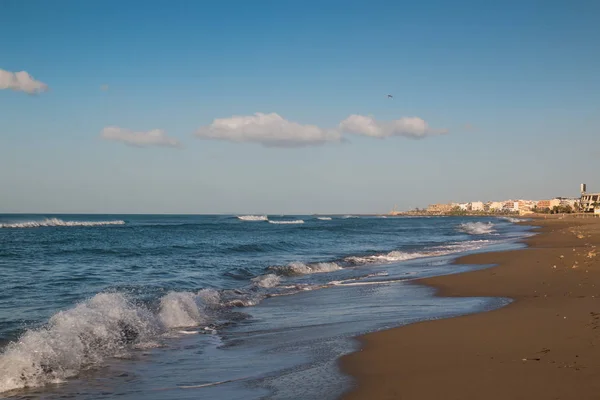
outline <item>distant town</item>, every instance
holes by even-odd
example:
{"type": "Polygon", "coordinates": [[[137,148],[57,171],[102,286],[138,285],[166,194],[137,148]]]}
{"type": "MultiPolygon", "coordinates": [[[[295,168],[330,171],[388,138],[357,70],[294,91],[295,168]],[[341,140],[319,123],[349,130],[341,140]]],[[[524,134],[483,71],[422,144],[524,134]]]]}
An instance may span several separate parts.
{"type": "Polygon", "coordinates": [[[417,208],[409,211],[397,211],[395,208],[388,214],[393,215],[518,215],[545,214],[578,213],[587,213],[600,214],[600,193],[587,193],[587,184],[582,184],[580,190],[581,194],[578,198],[556,197],[551,199],[535,200],[528,200],[520,199],[516,200],[490,201],[486,202],[478,201],[459,203],[445,203],[431,204],[426,208],[421,209],[417,208]]]}

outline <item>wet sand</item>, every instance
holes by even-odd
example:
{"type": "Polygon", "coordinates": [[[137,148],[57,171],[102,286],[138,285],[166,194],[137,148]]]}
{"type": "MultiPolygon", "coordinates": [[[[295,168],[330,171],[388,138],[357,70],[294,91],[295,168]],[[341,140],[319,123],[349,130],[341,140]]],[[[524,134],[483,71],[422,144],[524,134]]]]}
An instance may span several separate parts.
{"type": "Polygon", "coordinates": [[[456,261],[461,264],[494,264],[494,267],[461,274],[424,279],[416,282],[437,288],[439,296],[480,296],[511,297],[515,302],[498,310],[448,319],[424,322],[361,336],[362,350],[341,358],[341,369],[357,379],[357,386],[344,396],[344,400],[369,399],[484,399],[488,400],[537,399],[600,399],[600,246],[600,219],[576,219],[567,217],[562,219],[537,219],[531,224],[540,226],[540,234],[526,240],[529,247],[521,250],[470,255],[456,261]]]}

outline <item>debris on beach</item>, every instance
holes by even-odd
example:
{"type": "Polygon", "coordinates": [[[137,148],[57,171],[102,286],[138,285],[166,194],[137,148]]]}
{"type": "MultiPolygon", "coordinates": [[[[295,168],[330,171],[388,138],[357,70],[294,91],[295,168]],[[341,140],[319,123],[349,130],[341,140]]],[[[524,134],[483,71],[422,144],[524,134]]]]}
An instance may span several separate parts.
{"type": "Polygon", "coordinates": [[[593,250],[589,252],[588,251],[587,258],[592,258],[596,257],[597,254],[596,254],[595,250],[593,250]]]}

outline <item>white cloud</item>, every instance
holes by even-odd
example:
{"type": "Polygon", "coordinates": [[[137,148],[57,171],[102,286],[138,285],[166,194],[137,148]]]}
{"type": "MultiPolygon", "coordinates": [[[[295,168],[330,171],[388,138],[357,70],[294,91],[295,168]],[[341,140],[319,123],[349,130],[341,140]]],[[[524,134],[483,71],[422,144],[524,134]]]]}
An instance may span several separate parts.
{"type": "Polygon", "coordinates": [[[355,115],[351,115],[339,124],[339,130],[343,132],[362,135],[379,138],[383,138],[393,136],[401,136],[418,139],[433,135],[446,134],[447,130],[431,129],[423,119],[416,117],[404,117],[396,120],[384,122],[377,121],[372,116],[355,115]]]}
{"type": "Polygon", "coordinates": [[[256,142],[268,147],[295,147],[319,145],[329,142],[339,142],[343,139],[337,130],[327,130],[314,125],[304,125],[287,120],[275,113],[265,114],[259,112],[253,115],[245,116],[233,116],[229,118],[215,119],[210,125],[202,127],[195,132],[196,137],[207,139],[223,140],[235,142],[256,142]]]}
{"type": "Polygon", "coordinates": [[[176,139],[168,137],[164,131],[159,129],[156,129],[145,132],[137,132],[114,126],[104,127],[101,133],[101,139],[124,142],[126,144],[138,147],[156,146],[175,147],[180,147],[180,142],[176,139]]]}
{"type": "Polygon", "coordinates": [[[48,90],[48,85],[36,80],[26,72],[22,71],[14,73],[0,69],[0,90],[9,89],[16,91],[22,91],[31,94],[39,93],[48,90]]]}

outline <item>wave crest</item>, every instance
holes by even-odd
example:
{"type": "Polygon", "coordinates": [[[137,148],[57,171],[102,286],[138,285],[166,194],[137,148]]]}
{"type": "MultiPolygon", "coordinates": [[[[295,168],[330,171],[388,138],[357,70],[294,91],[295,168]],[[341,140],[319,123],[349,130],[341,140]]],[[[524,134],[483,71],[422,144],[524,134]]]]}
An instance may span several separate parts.
{"type": "Polygon", "coordinates": [[[124,225],[125,221],[121,220],[105,221],[67,221],[57,218],[46,218],[48,219],[33,221],[28,221],[9,223],[0,223],[0,228],[27,228],[50,227],[92,227],[101,226],[120,225],[124,225]]]}
{"type": "Polygon", "coordinates": [[[319,263],[307,264],[299,262],[294,262],[284,266],[272,266],[267,269],[274,271],[277,275],[290,276],[304,275],[318,273],[322,273],[336,271],[343,268],[338,264],[333,262],[323,262],[319,263]]]}
{"type": "Polygon", "coordinates": [[[274,224],[304,224],[304,220],[299,219],[297,220],[268,220],[269,223],[274,224]]]}
{"type": "Polygon", "coordinates": [[[467,223],[460,224],[459,229],[464,232],[471,235],[479,235],[490,234],[495,231],[494,226],[491,222],[487,223],[479,222],[471,222],[467,223]]]}
{"type": "Polygon", "coordinates": [[[196,293],[188,292],[170,292],[161,298],[156,314],[150,308],[132,301],[124,293],[100,293],[68,310],[62,311],[52,316],[46,326],[27,331],[15,342],[10,343],[0,354],[0,392],[39,386],[63,381],[99,364],[110,358],[127,356],[133,349],[156,347],[161,337],[176,328],[202,326],[206,329],[218,322],[220,316],[227,316],[228,307],[256,305],[265,295],[236,291],[220,291],[205,289],[196,293]]]}
{"type": "Polygon", "coordinates": [[[268,275],[263,275],[256,277],[251,280],[256,286],[264,288],[271,288],[276,286],[280,283],[281,279],[280,277],[275,274],[266,274],[268,275]]]}
{"type": "Polygon", "coordinates": [[[241,216],[237,216],[238,219],[244,221],[267,221],[268,219],[268,217],[264,215],[245,215],[241,216]]]}
{"type": "Polygon", "coordinates": [[[10,344],[0,356],[0,392],[28,387],[40,386],[48,383],[57,382],[76,375],[82,370],[107,358],[126,354],[131,347],[149,345],[159,327],[152,313],[133,304],[124,295],[116,293],[99,294],[69,310],[59,312],[52,317],[47,326],[36,330],[27,331],[18,341],[10,344]]]}
{"type": "Polygon", "coordinates": [[[516,223],[523,222],[523,220],[518,218],[510,217],[501,217],[501,219],[505,220],[512,223],[516,223]]]}

